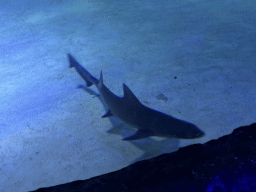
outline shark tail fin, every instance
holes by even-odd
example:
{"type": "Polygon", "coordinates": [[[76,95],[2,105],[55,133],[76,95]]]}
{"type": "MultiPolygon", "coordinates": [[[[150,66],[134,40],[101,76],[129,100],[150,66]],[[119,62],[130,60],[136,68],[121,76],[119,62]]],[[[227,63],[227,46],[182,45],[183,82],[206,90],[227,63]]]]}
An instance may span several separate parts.
{"type": "Polygon", "coordinates": [[[69,67],[70,68],[76,67],[80,65],[71,54],[68,54],[69,64],[70,64],[69,67]]]}
{"type": "Polygon", "coordinates": [[[69,64],[70,62],[70,68],[73,68],[74,67],[81,77],[86,81],[87,87],[89,87],[93,85],[93,84],[97,85],[99,81],[99,80],[92,76],[84,67],[79,64],[71,54],[68,54],[69,64]]]}

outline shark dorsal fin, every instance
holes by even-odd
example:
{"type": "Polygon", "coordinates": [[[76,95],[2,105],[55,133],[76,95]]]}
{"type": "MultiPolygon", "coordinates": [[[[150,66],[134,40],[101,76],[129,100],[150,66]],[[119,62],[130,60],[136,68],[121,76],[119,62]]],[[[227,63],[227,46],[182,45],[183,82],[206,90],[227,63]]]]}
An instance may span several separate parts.
{"type": "Polygon", "coordinates": [[[128,86],[123,83],[124,98],[125,99],[129,100],[131,103],[142,104],[140,102],[128,87],[128,86]]]}

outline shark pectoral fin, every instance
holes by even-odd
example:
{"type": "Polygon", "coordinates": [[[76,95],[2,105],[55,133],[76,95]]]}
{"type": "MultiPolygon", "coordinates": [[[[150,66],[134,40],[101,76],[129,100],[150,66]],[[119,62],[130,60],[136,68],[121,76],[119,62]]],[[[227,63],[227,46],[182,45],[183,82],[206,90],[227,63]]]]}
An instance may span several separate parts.
{"type": "Polygon", "coordinates": [[[134,135],[124,138],[123,140],[129,141],[130,140],[136,140],[146,138],[152,136],[153,136],[151,132],[143,130],[138,130],[134,135]]]}
{"type": "Polygon", "coordinates": [[[106,114],[101,117],[103,118],[110,117],[114,115],[112,113],[109,109],[106,114]]]}
{"type": "Polygon", "coordinates": [[[93,98],[97,97],[101,97],[99,96],[101,95],[97,94],[93,96],[93,98]]]}

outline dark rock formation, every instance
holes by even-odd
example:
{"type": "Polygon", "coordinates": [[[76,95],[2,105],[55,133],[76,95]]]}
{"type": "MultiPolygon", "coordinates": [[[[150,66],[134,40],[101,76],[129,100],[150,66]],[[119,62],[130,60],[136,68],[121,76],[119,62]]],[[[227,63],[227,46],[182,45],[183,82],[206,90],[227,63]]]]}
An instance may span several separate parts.
{"type": "Polygon", "coordinates": [[[154,158],[147,160],[140,161],[118,171],[107,174],[82,181],[76,181],[69,183],[47,188],[42,188],[35,191],[38,192],[85,192],[98,191],[106,192],[110,191],[135,192],[145,191],[149,192],[160,191],[173,191],[178,192],[182,191],[186,192],[191,191],[199,192],[212,191],[256,191],[256,124],[251,124],[253,125],[238,128],[233,131],[232,134],[224,136],[216,140],[212,140],[204,144],[197,144],[181,148],[177,151],[170,154],[164,154],[154,158]]]}

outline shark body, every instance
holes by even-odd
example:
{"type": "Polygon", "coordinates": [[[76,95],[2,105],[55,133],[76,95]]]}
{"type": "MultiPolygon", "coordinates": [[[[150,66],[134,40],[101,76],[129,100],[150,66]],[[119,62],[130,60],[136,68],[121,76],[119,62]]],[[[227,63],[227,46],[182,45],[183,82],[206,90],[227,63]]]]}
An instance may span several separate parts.
{"type": "Polygon", "coordinates": [[[138,129],[138,131],[133,135],[122,140],[134,140],[146,138],[152,136],[153,136],[182,139],[194,139],[203,137],[206,134],[202,131],[193,124],[173,117],[164,113],[155,110],[145,106],[141,103],[127,86],[123,84],[124,97],[119,97],[112,92],[104,85],[103,80],[103,75],[101,71],[99,80],[94,77],[84,68],[76,61],[72,55],[68,54],[70,68],[74,67],[79,74],[86,82],[88,88],[94,84],[97,88],[100,96],[105,105],[109,108],[108,112],[101,117],[104,118],[114,116],[118,118],[128,124],[138,129]]]}

